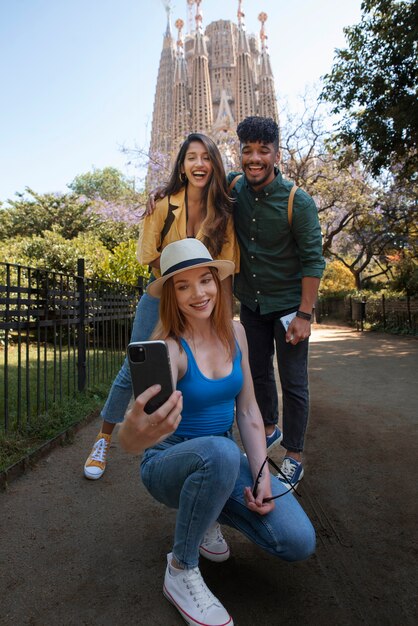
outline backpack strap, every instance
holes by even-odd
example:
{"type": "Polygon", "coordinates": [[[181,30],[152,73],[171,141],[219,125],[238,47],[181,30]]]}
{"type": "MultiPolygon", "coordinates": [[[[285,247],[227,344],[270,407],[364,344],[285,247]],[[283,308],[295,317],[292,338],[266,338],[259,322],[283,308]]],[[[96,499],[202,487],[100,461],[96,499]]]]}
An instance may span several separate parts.
{"type": "Polygon", "coordinates": [[[239,174],[233,178],[228,187],[229,192],[231,192],[234,188],[239,179],[243,176],[243,174],[239,174]]]}
{"type": "Polygon", "coordinates": [[[173,212],[175,208],[178,208],[174,205],[171,205],[170,201],[170,197],[168,197],[168,207],[167,214],[161,233],[161,244],[162,244],[172,225],[174,221],[175,217],[173,212]]]}
{"type": "Polygon", "coordinates": [[[298,188],[295,184],[293,186],[290,192],[288,202],[288,220],[290,228],[292,226],[293,208],[293,202],[295,194],[298,188]]]}

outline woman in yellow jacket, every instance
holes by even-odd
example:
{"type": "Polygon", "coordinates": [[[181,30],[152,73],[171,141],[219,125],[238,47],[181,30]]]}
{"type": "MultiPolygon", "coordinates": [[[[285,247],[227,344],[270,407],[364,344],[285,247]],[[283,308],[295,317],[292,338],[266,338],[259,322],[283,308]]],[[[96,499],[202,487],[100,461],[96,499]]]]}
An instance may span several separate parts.
{"type": "MultiPolygon", "coordinates": [[[[160,276],[160,254],[169,243],[190,237],[200,239],[211,252],[213,258],[230,260],[235,263],[235,272],[239,272],[239,249],[233,228],[232,205],[227,186],[225,172],[220,153],[215,143],[208,137],[199,133],[192,133],[186,138],[179,151],[169,180],[163,191],[164,197],[159,201],[153,214],[145,217],[138,245],[137,255],[139,262],[152,268],[151,282],[160,276]]],[[[116,424],[122,422],[132,395],[131,377],[127,358],[123,364],[113,383],[106,402],[101,412],[103,424],[84,467],[84,477],[94,480],[99,479],[104,473],[112,433],[116,424]]],[[[131,341],[144,341],[149,339],[158,320],[159,299],[144,293],[138,304],[132,330],[131,341]]],[[[223,282],[232,302],[232,277],[223,282]]]]}

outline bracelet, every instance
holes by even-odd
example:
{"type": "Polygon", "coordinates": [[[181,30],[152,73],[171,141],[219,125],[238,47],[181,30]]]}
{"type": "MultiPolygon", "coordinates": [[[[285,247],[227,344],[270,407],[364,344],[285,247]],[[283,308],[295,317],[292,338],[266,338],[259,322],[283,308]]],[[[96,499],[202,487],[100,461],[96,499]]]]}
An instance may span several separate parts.
{"type": "Polygon", "coordinates": [[[306,313],[299,310],[296,313],[296,317],[298,317],[307,321],[311,321],[312,319],[312,314],[306,313]]]}

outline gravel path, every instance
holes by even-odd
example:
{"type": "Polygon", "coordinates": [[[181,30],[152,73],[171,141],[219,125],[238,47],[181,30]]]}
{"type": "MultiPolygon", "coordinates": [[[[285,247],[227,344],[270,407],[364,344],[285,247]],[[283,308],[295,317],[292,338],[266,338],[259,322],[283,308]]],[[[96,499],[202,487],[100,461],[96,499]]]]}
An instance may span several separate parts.
{"type": "MultiPolygon", "coordinates": [[[[316,526],[318,541],[316,554],[306,563],[287,564],[270,557],[232,530],[224,529],[233,556],[223,565],[201,561],[201,569],[208,584],[229,610],[236,626],[291,624],[295,626],[351,625],[406,626],[417,623],[416,602],[416,537],[417,517],[416,480],[418,395],[417,390],[418,341],[412,338],[392,337],[375,333],[358,333],[345,327],[315,326],[310,356],[311,416],[307,438],[305,479],[301,485],[302,503],[316,526]]],[[[107,471],[99,482],[86,481],[81,469],[98,427],[98,420],[77,433],[72,444],[57,448],[25,475],[11,483],[7,491],[0,494],[0,626],[24,626],[137,625],[176,626],[184,623],[173,607],[163,598],[161,590],[166,553],[170,550],[175,513],[154,502],[138,481],[138,459],[124,455],[115,438],[107,471]]],[[[279,462],[281,451],[276,449],[271,456],[279,462]]]]}

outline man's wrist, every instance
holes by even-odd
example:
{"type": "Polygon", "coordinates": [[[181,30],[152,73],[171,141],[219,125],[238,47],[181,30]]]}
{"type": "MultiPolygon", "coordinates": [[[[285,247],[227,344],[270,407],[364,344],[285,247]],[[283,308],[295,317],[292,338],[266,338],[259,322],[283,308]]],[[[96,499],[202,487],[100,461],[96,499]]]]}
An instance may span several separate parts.
{"type": "Polygon", "coordinates": [[[313,314],[304,312],[305,311],[298,310],[296,313],[296,317],[298,317],[307,321],[311,321],[312,319],[312,315],[313,314]]]}

